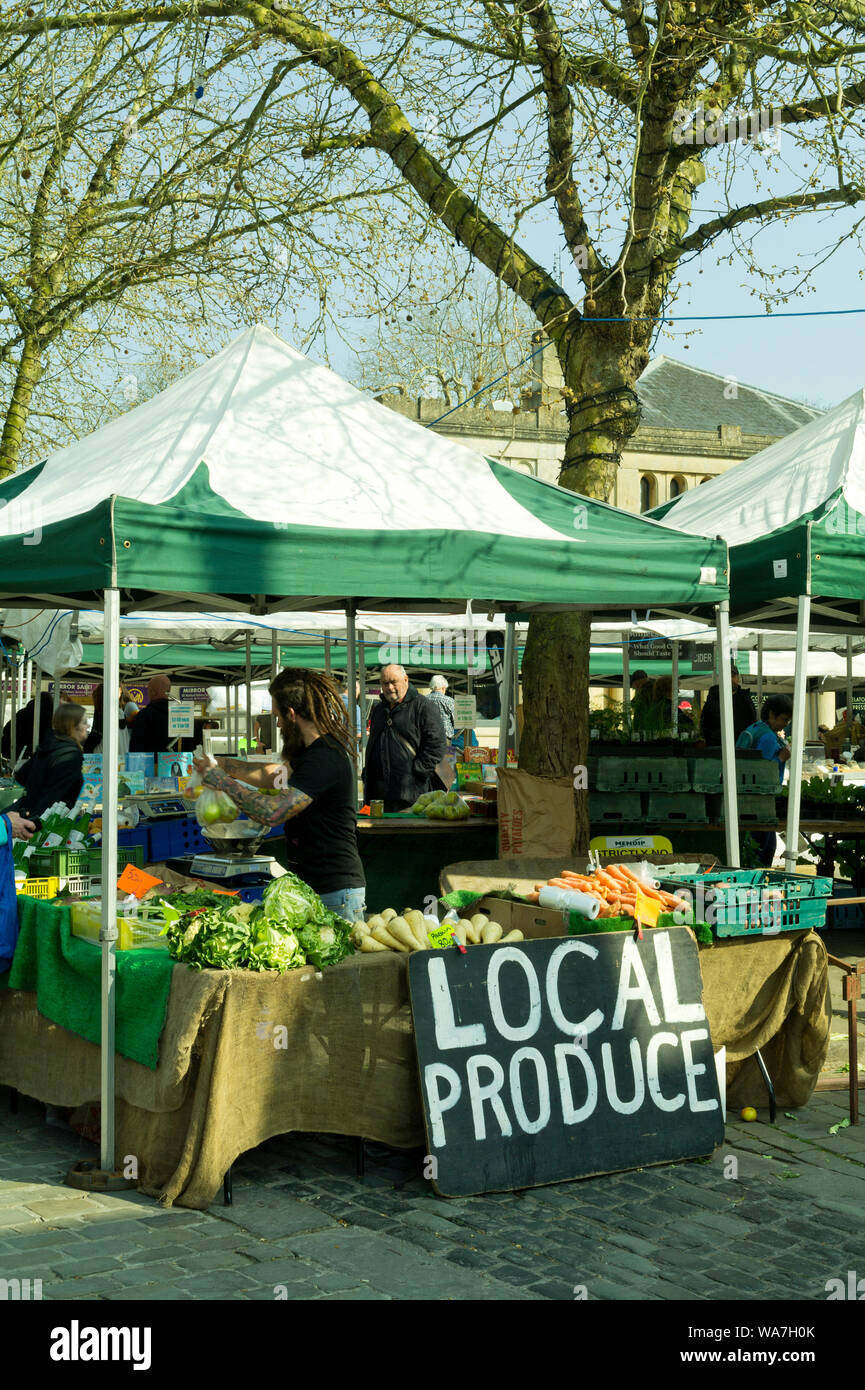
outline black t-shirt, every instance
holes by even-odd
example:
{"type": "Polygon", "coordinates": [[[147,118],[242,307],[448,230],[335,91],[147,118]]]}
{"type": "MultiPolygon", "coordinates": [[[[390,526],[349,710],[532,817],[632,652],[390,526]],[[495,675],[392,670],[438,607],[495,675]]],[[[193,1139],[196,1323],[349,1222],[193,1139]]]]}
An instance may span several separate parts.
{"type": "Polygon", "coordinates": [[[331,735],[323,735],[294,757],[289,784],[313,799],[312,804],[286,822],[285,831],[288,853],[288,867],[320,894],[336,892],[346,888],[366,886],[357,844],[356,777],[352,762],[336,738],[331,735]]]}

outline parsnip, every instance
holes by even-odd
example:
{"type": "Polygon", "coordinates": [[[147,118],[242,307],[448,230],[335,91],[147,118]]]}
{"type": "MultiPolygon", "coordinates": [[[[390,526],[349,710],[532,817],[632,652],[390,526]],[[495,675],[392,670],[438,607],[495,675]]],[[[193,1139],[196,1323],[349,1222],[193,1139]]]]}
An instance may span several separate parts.
{"type": "Polygon", "coordinates": [[[468,920],[462,919],[466,932],[466,937],[469,944],[479,944],[481,940],[481,926],[486,923],[485,917],[480,926],[475,926],[475,919],[468,920]]]}
{"type": "Polygon", "coordinates": [[[375,928],[372,934],[372,938],[387,948],[396,951],[403,953],[408,953],[409,948],[392,935],[387,927],[375,928]]]}
{"type": "Polygon", "coordinates": [[[384,918],[380,915],[376,914],[369,917],[366,924],[370,931],[386,925],[384,918]]]}
{"type": "Polygon", "coordinates": [[[453,925],[453,929],[461,945],[465,946],[467,943],[466,923],[461,920],[459,922],[453,925]]]}
{"type": "Polygon", "coordinates": [[[423,926],[423,915],[418,909],[408,909],[403,914],[405,919],[414,930],[418,925],[423,926]]]}
{"type": "Polygon", "coordinates": [[[370,934],[371,930],[370,925],[360,920],[353,922],[353,929],[363,935],[370,934]]]}
{"type": "Polygon", "coordinates": [[[386,908],[380,915],[385,924],[398,915],[395,909],[391,908],[386,908]]]}
{"type": "Polygon", "coordinates": [[[500,940],[503,935],[503,929],[498,923],[492,922],[488,922],[481,930],[482,943],[491,944],[500,940]]]}
{"type": "Polygon", "coordinates": [[[515,929],[499,939],[503,942],[515,942],[524,940],[524,936],[522,932],[517,929],[515,929]]]}
{"type": "Polygon", "coordinates": [[[490,919],[485,915],[480,913],[472,916],[470,920],[473,926],[475,926],[479,931],[487,924],[490,919]]]}
{"type": "Polygon", "coordinates": [[[377,941],[370,935],[362,938],[360,945],[361,952],[387,952],[390,947],[377,941]]]}
{"type": "Polygon", "coordinates": [[[421,914],[415,914],[413,919],[407,919],[410,928],[417,942],[419,949],[430,949],[430,943],[428,937],[426,924],[421,914]]]}
{"type": "Polygon", "coordinates": [[[398,917],[391,920],[387,925],[386,930],[409,951],[419,950],[419,943],[409,923],[404,918],[398,917]]]}

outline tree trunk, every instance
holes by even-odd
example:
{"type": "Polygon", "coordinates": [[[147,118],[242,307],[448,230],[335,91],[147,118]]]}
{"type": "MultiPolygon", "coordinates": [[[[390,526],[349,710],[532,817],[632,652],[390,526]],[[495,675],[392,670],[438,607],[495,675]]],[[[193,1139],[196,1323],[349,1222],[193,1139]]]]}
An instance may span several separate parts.
{"type": "Polygon", "coordinates": [[[18,466],[23,439],[27,424],[32,394],[41,374],[40,345],[35,335],[26,337],[20,359],[13,389],[0,440],[0,478],[14,473],[18,466]]]}
{"type": "MultiPolygon", "coordinates": [[[[565,379],[569,432],[559,482],[563,486],[600,500],[608,500],[612,494],[623,448],[639,424],[639,405],[633,387],[648,362],[646,334],[635,335],[649,325],[605,324],[581,328],[556,343],[565,379]]],[[[532,616],[523,663],[524,728],[520,745],[520,767],[535,775],[554,777],[573,775],[577,783],[586,783],[574,770],[585,765],[588,752],[589,710],[590,613],[564,613],[532,616]]],[[[573,853],[586,855],[590,837],[588,791],[575,787],[576,832],[573,853]]],[[[611,300],[597,303],[591,312],[599,317],[621,315],[621,304],[611,300]]]]}
{"type": "Polygon", "coordinates": [[[522,668],[524,725],[520,741],[519,766],[534,775],[555,778],[570,776],[579,784],[574,793],[576,828],[573,854],[588,853],[589,829],[588,792],[584,789],[585,779],[576,776],[576,769],[584,763],[588,744],[588,698],[590,635],[590,614],[560,613],[531,617],[522,668]]]}

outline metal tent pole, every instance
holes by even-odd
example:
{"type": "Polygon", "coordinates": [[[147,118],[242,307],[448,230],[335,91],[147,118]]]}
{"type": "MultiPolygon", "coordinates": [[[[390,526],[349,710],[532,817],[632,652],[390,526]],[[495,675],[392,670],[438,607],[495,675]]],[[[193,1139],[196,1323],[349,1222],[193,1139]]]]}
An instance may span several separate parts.
{"type": "Polygon", "coordinates": [[[22,651],[18,672],[18,703],[19,709],[23,709],[25,702],[25,670],[28,664],[26,657],[22,651]]]}
{"type": "Polygon", "coordinates": [[[757,639],[757,710],[758,718],[763,699],[763,636],[759,635],[757,639]]]}
{"type": "Polygon", "coordinates": [[[40,723],[42,683],[42,668],[36,665],[35,682],[33,694],[34,706],[33,732],[31,754],[35,753],[40,741],[40,723]]]}
{"type": "Polygon", "coordinates": [[[853,638],[849,634],[846,639],[846,677],[847,699],[847,720],[849,728],[850,743],[851,751],[855,751],[852,735],[854,686],[853,673],[853,638]]]}
{"type": "Polygon", "coordinates": [[[810,596],[800,594],[798,601],[794,679],[793,711],[790,732],[791,755],[789,763],[788,807],[785,855],[785,869],[791,873],[795,871],[799,833],[802,771],[804,758],[805,695],[807,671],[807,658],[810,616],[810,596]]]}
{"type": "Polygon", "coordinates": [[[723,600],[716,608],[716,650],[719,669],[723,786],[727,862],[729,867],[739,867],[740,855],[734,737],[729,619],[729,600],[723,600]]]}
{"type": "Polygon", "coordinates": [[[6,682],[10,669],[7,656],[4,652],[0,652],[0,735],[5,728],[6,702],[6,682]]]}
{"type": "Polygon", "coordinates": [[[19,706],[18,696],[18,672],[10,666],[10,759],[13,769],[17,759],[17,737],[16,718],[19,706]]]}
{"type": "Polygon", "coordinates": [[[247,631],[245,646],[245,674],[246,696],[246,728],[247,754],[252,751],[252,724],[251,691],[252,676],[251,671],[251,634],[247,631]]]}
{"type": "MultiPolygon", "coordinates": [[[[279,669],[279,654],[278,635],[275,629],[272,634],[271,651],[271,683],[275,682],[279,669]]],[[[275,752],[277,748],[276,739],[276,706],[273,697],[271,697],[271,712],[270,723],[271,733],[268,747],[275,752]]]]}
{"type": "Polygon", "coordinates": [[[332,668],[331,655],[331,638],[329,634],[325,634],[324,641],[324,649],[325,671],[326,675],[331,675],[332,668]]]}
{"type": "MultiPolygon", "coordinates": [[[[365,630],[360,630],[358,634],[358,678],[360,685],[360,695],[358,703],[360,710],[361,766],[365,763],[367,742],[366,714],[366,678],[365,655],[365,630]]],[[[348,693],[349,722],[351,723],[351,709],[353,701],[352,687],[348,693]]]]}
{"type": "MultiPolygon", "coordinates": [[[[347,698],[350,728],[353,727],[351,708],[356,684],[357,674],[356,660],[357,656],[356,606],[354,600],[346,600],[345,612],[346,618],[346,662],[347,698]]],[[[355,751],[354,759],[357,766],[357,751],[355,751]]]]}
{"type": "Polygon", "coordinates": [[[499,739],[498,766],[503,767],[507,766],[507,752],[509,741],[510,721],[512,713],[513,682],[511,673],[512,669],[515,640],[515,626],[509,615],[506,614],[505,639],[501,693],[501,709],[499,739]]]}
{"type": "Polygon", "coordinates": [[[118,846],[118,780],[119,724],[111,715],[115,706],[109,695],[119,688],[119,626],[120,608],[119,589],[114,588],[105,590],[103,674],[103,735],[102,914],[100,936],[102,955],[101,986],[101,1169],[105,1172],[115,1171],[115,997],[116,975],[115,943],[118,935],[116,921],[116,894],[118,846]]]}
{"type": "Polygon", "coordinates": [[[679,718],[679,642],[674,640],[672,644],[672,724],[675,736],[678,736],[679,718]]]}
{"type": "Polygon", "coordinates": [[[26,667],[26,682],[23,693],[26,695],[26,701],[33,697],[33,661],[28,659],[26,667]]]}
{"type": "Polygon", "coordinates": [[[630,648],[629,633],[625,633],[622,640],[622,696],[623,718],[625,730],[629,732],[631,725],[630,680],[630,648]]]}

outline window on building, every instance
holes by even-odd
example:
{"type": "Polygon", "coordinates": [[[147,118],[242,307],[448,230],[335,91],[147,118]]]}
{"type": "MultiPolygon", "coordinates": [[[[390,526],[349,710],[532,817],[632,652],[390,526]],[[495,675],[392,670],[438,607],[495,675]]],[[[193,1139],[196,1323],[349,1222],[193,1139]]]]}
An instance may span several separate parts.
{"type": "Polygon", "coordinates": [[[657,504],[657,481],[654,476],[648,475],[641,475],[640,482],[640,511],[645,513],[657,504]]]}
{"type": "Polygon", "coordinates": [[[700,485],[704,484],[712,480],[712,475],[708,475],[703,477],[700,481],[700,485]]]}
{"type": "Polygon", "coordinates": [[[680,476],[676,476],[670,479],[669,490],[669,496],[671,500],[681,495],[687,488],[687,484],[684,478],[680,476]]]}

